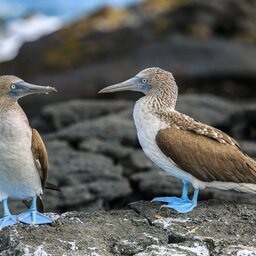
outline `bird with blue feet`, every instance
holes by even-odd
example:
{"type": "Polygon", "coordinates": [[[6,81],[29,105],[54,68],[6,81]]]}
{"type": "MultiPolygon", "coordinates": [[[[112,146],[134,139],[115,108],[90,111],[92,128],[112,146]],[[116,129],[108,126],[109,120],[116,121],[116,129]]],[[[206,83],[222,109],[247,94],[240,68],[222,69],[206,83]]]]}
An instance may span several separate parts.
{"type": "Polygon", "coordinates": [[[168,174],[175,177],[183,182],[183,191],[181,197],[157,197],[152,201],[165,203],[163,207],[171,208],[180,213],[186,213],[192,211],[197,205],[199,190],[209,187],[225,190],[235,190],[241,192],[251,193],[256,194],[256,162],[248,156],[242,152],[240,147],[236,140],[229,136],[225,133],[215,128],[205,124],[175,110],[175,107],[178,95],[178,88],[172,74],[160,68],[154,67],[143,70],[133,77],[123,82],[102,89],[99,93],[108,93],[127,90],[140,92],[145,95],[136,102],[133,113],[136,128],[139,141],[144,152],[152,161],[168,174]],[[191,200],[188,196],[188,189],[191,184],[195,190],[191,200]]]}
{"type": "Polygon", "coordinates": [[[18,103],[17,100],[25,96],[32,94],[37,94],[55,92],[55,88],[48,86],[40,86],[27,83],[15,76],[8,75],[6,76],[0,76],[0,164],[0,201],[2,202],[3,216],[0,220],[0,229],[15,224],[19,221],[29,224],[43,224],[52,222],[54,220],[42,214],[43,210],[43,206],[42,197],[44,188],[59,190],[56,186],[47,182],[48,164],[48,158],[46,149],[42,140],[38,132],[30,127],[27,117],[18,103]],[[29,210],[16,216],[12,215],[8,207],[8,199],[23,200],[26,205],[29,206],[29,210]]]}

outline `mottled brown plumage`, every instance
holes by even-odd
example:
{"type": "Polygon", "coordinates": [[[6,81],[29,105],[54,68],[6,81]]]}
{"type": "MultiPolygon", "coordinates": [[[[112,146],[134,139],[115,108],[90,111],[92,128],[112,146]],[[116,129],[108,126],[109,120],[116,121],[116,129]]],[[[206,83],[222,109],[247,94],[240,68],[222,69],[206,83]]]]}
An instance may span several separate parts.
{"type": "Polygon", "coordinates": [[[37,131],[36,129],[32,129],[32,151],[35,162],[37,168],[42,181],[42,186],[44,189],[46,184],[48,173],[48,157],[46,149],[44,144],[40,135],[37,131]]]}
{"type": "Polygon", "coordinates": [[[243,183],[256,183],[256,166],[254,161],[246,155],[235,145],[230,141],[227,135],[217,130],[215,131],[224,138],[228,138],[227,140],[222,139],[219,141],[217,136],[213,135],[210,133],[201,134],[196,131],[188,130],[185,126],[181,126],[179,130],[178,126],[161,130],[158,133],[156,139],[157,144],[164,154],[172,159],[178,166],[198,179],[207,182],[217,181],[243,183]]]}
{"type": "MultiPolygon", "coordinates": [[[[46,149],[44,144],[40,135],[37,131],[36,129],[32,129],[32,142],[31,147],[35,163],[40,176],[42,183],[42,187],[44,191],[48,175],[48,157],[46,149]]],[[[44,212],[44,208],[43,201],[42,197],[40,196],[37,201],[37,207],[40,212],[44,212]]]]}

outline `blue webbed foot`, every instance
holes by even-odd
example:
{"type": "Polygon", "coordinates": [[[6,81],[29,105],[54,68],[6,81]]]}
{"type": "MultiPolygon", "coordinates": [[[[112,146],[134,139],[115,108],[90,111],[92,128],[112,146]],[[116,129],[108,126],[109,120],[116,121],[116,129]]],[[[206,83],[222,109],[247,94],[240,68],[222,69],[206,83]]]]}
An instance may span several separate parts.
{"type": "Polygon", "coordinates": [[[3,199],[2,201],[3,209],[3,213],[4,217],[0,219],[0,229],[4,228],[5,227],[17,224],[16,217],[16,216],[11,215],[10,211],[9,211],[7,199],[3,199]]]}
{"type": "Polygon", "coordinates": [[[199,189],[195,189],[194,192],[193,199],[191,200],[186,200],[188,201],[181,203],[183,202],[178,202],[171,204],[163,205],[162,207],[174,209],[175,210],[179,213],[186,213],[192,211],[197,205],[198,193],[199,195],[199,189]]]}
{"type": "Polygon", "coordinates": [[[171,204],[180,203],[178,204],[183,203],[185,203],[189,201],[188,197],[188,193],[189,183],[184,181],[183,180],[184,187],[183,185],[183,190],[181,198],[177,197],[157,197],[152,200],[152,202],[159,202],[171,204]]]}
{"type": "Polygon", "coordinates": [[[35,210],[30,210],[24,213],[19,214],[17,218],[20,221],[27,224],[43,224],[52,223],[54,220],[42,214],[35,210]]]}
{"type": "Polygon", "coordinates": [[[43,214],[38,212],[36,208],[36,201],[37,197],[36,196],[32,198],[32,200],[30,208],[27,212],[19,214],[17,218],[20,221],[24,223],[31,224],[45,224],[54,222],[54,220],[53,219],[48,217],[43,214]]]}
{"type": "Polygon", "coordinates": [[[162,205],[161,207],[174,209],[175,210],[179,213],[186,213],[192,211],[197,205],[197,203],[189,200],[190,201],[188,201],[184,203],[176,204],[172,204],[162,205]]]}
{"type": "Polygon", "coordinates": [[[184,203],[188,201],[188,199],[181,198],[177,197],[157,197],[153,199],[152,202],[159,202],[166,203],[170,204],[178,202],[176,203],[184,203]]]}
{"type": "Polygon", "coordinates": [[[15,217],[11,215],[7,215],[0,219],[0,229],[4,228],[5,227],[17,224],[16,218],[15,217]]]}

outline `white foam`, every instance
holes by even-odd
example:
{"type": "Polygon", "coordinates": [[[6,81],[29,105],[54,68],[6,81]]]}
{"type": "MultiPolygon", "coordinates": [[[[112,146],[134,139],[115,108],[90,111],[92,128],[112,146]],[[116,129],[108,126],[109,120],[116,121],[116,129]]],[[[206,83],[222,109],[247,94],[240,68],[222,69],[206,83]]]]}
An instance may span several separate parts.
{"type": "Polygon", "coordinates": [[[16,19],[8,23],[6,28],[0,35],[0,61],[6,61],[12,59],[17,55],[20,48],[25,42],[34,41],[38,39],[44,35],[49,34],[61,28],[63,24],[60,18],[56,17],[51,17],[43,15],[34,15],[30,17],[23,19],[16,19]]]}

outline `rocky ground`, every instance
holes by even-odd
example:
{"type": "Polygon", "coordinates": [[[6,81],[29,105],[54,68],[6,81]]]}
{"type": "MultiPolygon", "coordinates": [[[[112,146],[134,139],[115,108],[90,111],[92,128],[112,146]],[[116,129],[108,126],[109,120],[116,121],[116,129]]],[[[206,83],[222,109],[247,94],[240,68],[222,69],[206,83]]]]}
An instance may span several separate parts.
{"type": "MultiPolygon", "coordinates": [[[[119,100],[115,101],[99,100],[75,100],[67,102],[46,106],[38,116],[31,119],[31,125],[39,130],[42,134],[48,151],[50,164],[49,174],[49,180],[59,185],[62,189],[61,193],[49,191],[45,191],[45,202],[47,210],[60,213],[72,210],[84,211],[117,209],[123,207],[128,203],[138,200],[151,200],[154,196],[180,195],[182,187],[180,181],[166,175],[145,156],[138,143],[132,116],[132,110],[134,102],[119,100]]],[[[210,95],[199,96],[193,95],[184,95],[179,98],[177,109],[201,121],[219,128],[238,139],[243,149],[252,157],[256,158],[256,129],[255,124],[256,104],[240,104],[210,95]]],[[[200,200],[212,198],[231,201],[256,203],[256,197],[248,194],[238,193],[231,191],[224,191],[208,189],[200,192],[200,200]]],[[[11,208],[15,211],[21,211],[22,202],[14,202],[11,208]]]]}
{"type": "Polygon", "coordinates": [[[101,211],[89,213],[73,212],[68,212],[61,215],[49,214],[56,219],[55,223],[41,226],[30,226],[22,224],[7,228],[0,232],[0,255],[5,256],[9,255],[44,256],[50,255],[81,256],[110,256],[114,255],[133,256],[156,256],[160,255],[185,256],[209,256],[213,255],[250,256],[256,256],[256,237],[254,227],[256,223],[255,210],[255,205],[225,203],[218,201],[212,200],[207,202],[201,202],[190,214],[178,214],[169,209],[160,208],[160,204],[143,201],[134,202],[124,209],[116,211],[101,211]]]}

